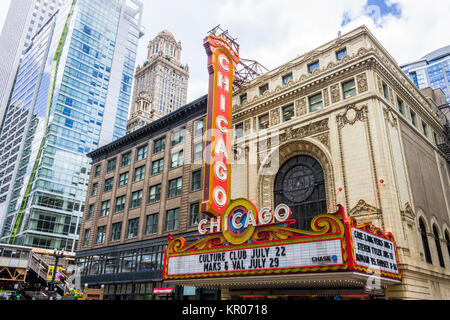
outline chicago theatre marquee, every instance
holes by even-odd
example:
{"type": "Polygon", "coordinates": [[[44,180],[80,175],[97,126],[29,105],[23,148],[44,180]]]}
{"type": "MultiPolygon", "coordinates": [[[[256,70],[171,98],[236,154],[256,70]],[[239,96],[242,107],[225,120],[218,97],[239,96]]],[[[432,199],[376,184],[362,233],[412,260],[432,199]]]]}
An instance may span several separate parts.
{"type": "Polygon", "coordinates": [[[208,106],[202,212],[210,217],[199,222],[197,239],[188,243],[182,235],[170,235],[163,266],[163,279],[168,284],[220,289],[223,298],[347,297],[366,298],[380,296],[390,299],[450,299],[449,221],[450,191],[448,160],[437,144],[444,131],[435,103],[415,87],[399,68],[395,61],[366,27],[362,26],[255,79],[233,92],[233,70],[239,62],[239,48],[228,37],[211,35],[204,41],[209,59],[210,80],[208,106]]]}

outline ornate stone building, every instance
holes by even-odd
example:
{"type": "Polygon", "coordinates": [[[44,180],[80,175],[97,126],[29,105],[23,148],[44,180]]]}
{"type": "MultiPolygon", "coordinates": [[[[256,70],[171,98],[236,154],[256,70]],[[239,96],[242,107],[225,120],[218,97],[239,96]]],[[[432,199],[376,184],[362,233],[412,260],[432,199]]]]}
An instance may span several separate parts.
{"type": "Polygon", "coordinates": [[[348,216],[355,217],[358,222],[369,222],[394,235],[397,242],[400,265],[403,275],[402,284],[385,288],[385,297],[392,299],[450,299],[450,227],[449,218],[450,198],[449,165],[436,142],[443,133],[443,127],[432,104],[403,73],[396,62],[364,25],[253,80],[234,93],[233,108],[233,121],[235,128],[235,164],[232,171],[232,198],[248,198],[259,208],[273,208],[280,203],[287,203],[291,208],[299,228],[308,228],[312,217],[323,212],[334,212],[336,203],[342,204],[348,216]]]}
{"type": "Polygon", "coordinates": [[[132,108],[127,128],[128,133],[133,131],[177,109],[186,104],[189,73],[189,66],[181,64],[181,53],[182,49],[181,42],[177,42],[172,34],[166,30],[162,30],[154,39],[149,42],[147,60],[142,66],[138,66],[136,70],[133,97],[135,104],[132,108]],[[147,111],[142,110],[142,98],[144,94],[146,101],[147,111]],[[146,113],[149,117],[144,117],[146,113]]]}

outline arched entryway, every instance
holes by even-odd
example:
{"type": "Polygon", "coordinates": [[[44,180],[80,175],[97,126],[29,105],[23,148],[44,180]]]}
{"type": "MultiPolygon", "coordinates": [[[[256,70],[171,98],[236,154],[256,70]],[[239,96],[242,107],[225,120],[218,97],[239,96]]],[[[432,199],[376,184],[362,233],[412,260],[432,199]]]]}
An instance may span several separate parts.
{"type": "Polygon", "coordinates": [[[281,203],[287,204],[292,209],[292,216],[296,221],[295,227],[304,230],[310,230],[310,222],[315,215],[326,213],[327,209],[327,205],[324,170],[318,161],[312,157],[307,155],[299,155],[291,158],[284,163],[280,168],[276,176],[274,184],[274,202],[275,206],[281,203]]]}

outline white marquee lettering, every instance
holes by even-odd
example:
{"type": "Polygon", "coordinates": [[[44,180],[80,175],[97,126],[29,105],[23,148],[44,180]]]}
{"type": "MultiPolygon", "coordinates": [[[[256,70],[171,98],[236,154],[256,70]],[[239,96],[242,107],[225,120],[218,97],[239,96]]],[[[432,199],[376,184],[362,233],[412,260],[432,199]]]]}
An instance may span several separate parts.
{"type": "Polygon", "coordinates": [[[227,200],[227,195],[225,191],[222,187],[219,186],[215,188],[213,194],[215,203],[220,207],[222,207],[226,204],[227,200]]]}
{"type": "Polygon", "coordinates": [[[217,155],[221,153],[224,155],[225,159],[228,159],[228,156],[225,143],[222,137],[220,137],[217,142],[215,148],[215,154],[217,155]]]}
{"type": "Polygon", "coordinates": [[[222,162],[221,161],[217,161],[214,166],[214,171],[216,178],[223,182],[227,180],[227,169],[226,165],[222,162]]]}
{"type": "Polygon", "coordinates": [[[218,87],[222,89],[222,85],[226,85],[225,86],[224,90],[229,93],[230,81],[228,76],[224,76],[219,70],[218,75],[218,87]]]}
{"type": "Polygon", "coordinates": [[[224,133],[224,134],[228,132],[228,123],[227,119],[223,116],[218,116],[216,119],[216,125],[220,132],[224,133]]]}
{"type": "Polygon", "coordinates": [[[220,54],[218,58],[219,63],[223,70],[227,72],[230,71],[230,62],[228,58],[224,54],[220,54]]]}

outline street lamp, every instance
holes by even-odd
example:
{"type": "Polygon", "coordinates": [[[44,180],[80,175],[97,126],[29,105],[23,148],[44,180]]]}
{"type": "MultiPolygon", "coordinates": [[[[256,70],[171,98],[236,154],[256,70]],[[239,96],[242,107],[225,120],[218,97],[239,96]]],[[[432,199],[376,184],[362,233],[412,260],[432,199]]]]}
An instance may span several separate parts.
{"type": "MultiPolygon", "coordinates": [[[[58,250],[55,248],[53,252],[53,256],[55,257],[55,264],[51,281],[50,286],[49,294],[53,291],[56,293],[57,290],[57,288],[53,285],[55,285],[55,281],[58,265],[59,259],[64,257],[64,251],[62,250],[58,250]]],[[[50,294],[49,297],[50,299],[50,294]]],[[[55,293],[55,297],[56,295],[55,293]]]]}

